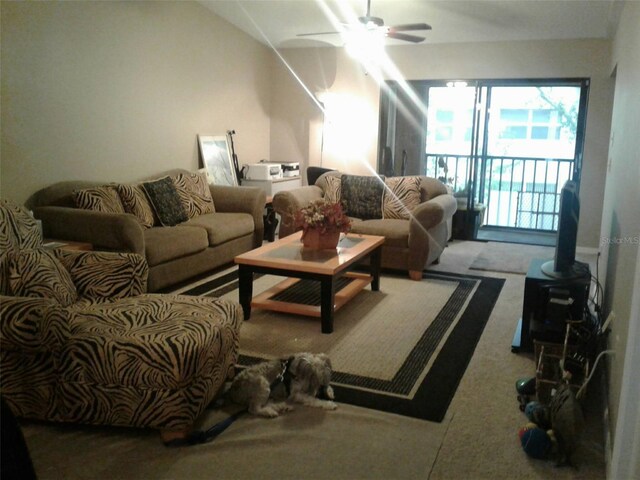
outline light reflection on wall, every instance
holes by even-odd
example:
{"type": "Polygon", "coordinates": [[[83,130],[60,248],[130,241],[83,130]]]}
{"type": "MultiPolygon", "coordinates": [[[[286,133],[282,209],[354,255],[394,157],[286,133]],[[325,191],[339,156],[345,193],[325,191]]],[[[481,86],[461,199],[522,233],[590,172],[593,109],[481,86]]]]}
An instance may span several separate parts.
{"type": "Polygon", "coordinates": [[[349,94],[329,92],[323,92],[318,99],[324,104],[324,121],[322,126],[323,146],[323,167],[334,168],[350,171],[356,162],[367,162],[367,153],[372,141],[374,142],[377,135],[377,118],[370,103],[363,98],[349,94]]]}

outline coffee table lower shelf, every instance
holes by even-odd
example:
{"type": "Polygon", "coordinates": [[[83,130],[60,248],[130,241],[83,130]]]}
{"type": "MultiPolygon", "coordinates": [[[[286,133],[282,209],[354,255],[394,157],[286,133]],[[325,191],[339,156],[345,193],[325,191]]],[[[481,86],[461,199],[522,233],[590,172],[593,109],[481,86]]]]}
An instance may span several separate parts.
{"type": "MultiPolygon", "coordinates": [[[[314,305],[274,300],[273,298],[302,280],[298,278],[288,278],[253,298],[251,302],[251,307],[268,310],[313,317],[321,318],[321,304],[314,305]]],[[[373,276],[364,273],[348,272],[342,277],[353,279],[349,283],[335,293],[334,306],[334,311],[336,311],[354,297],[362,290],[372,283],[373,276]]]]}

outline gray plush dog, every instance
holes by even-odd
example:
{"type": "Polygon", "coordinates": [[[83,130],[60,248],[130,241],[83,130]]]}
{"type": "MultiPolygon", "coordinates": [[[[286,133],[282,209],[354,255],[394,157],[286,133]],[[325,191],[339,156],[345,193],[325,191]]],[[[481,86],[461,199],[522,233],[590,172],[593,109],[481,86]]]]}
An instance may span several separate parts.
{"type": "Polygon", "coordinates": [[[286,359],[268,361],[257,364],[247,368],[238,374],[229,388],[226,395],[232,402],[246,406],[251,414],[272,418],[292,409],[291,403],[297,403],[309,406],[331,410],[336,409],[337,405],[333,402],[334,394],[330,382],[332,370],[330,360],[326,354],[298,353],[286,359]],[[325,399],[318,398],[318,394],[322,395],[325,399]]]}

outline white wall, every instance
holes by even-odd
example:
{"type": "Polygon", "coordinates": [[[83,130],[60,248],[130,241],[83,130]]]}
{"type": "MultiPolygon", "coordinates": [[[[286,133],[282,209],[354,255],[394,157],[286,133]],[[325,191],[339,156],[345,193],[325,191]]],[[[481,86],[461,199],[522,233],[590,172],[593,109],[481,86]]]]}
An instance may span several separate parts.
{"type": "MultiPolygon", "coordinates": [[[[574,41],[554,41],[421,45],[387,47],[388,55],[403,77],[408,80],[429,79],[565,78],[588,77],[592,79],[589,102],[581,195],[582,212],[578,237],[579,246],[594,248],[598,246],[609,134],[613,85],[609,71],[610,41],[578,40],[574,41]]],[[[367,136],[362,125],[378,125],[379,89],[372,72],[368,74],[341,49],[325,48],[309,48],[300,50],[285,50],[281,53],[287,58],[295,72],[302,77],[318,79],[321,72],[333,72],[324,79],[327,89],[347,106],[341,110],[338,127],[346,143],[342,151],[336,148],[331,152],[326,151],[327,136],[325,126],[325,149],[322,162],[326,166],[340,168],[351,173],[361,173],[376,168],[377,135],[367,136]]],[[[272,130],[272,156],[281,156],[310,165],[319,165],[322,117],[317,108],[300,110],[306,99],[300,88],[294,92],[295,84],[285,79],[291,74],[281,69],[274,87],[274,118],[278,118],[278,130],[272,130]]],[[[314,84],[312,91],[319,86],[314,84]]]]}
{"type": "Polygon", "coordinates": [[[637,478],[640,473],[640,436],[639,393],[640,377],[638,366],[640,359],[640,312],[640,261],[639,254],[640,232],[640,139],[638,124],[638,114],[640,107],[640,2],[626,2],[613,46],[612,68],[615,72],[615,95],[611,126],[611,146],[609,151],[610,165],[607,172],[602,221],[602,253],[601,262],[606,272],[604,314],[615,311],[616,317],[611,326],[612,330],[609,339],[610,347],[616,352],[610,363],[610,378],[609,401],[611,422],[614,432],[614,461],[610,474],[612,478],[637,478]]]}
{"type": "Polygon", "coordinates": [[[269,155],[269,136],[271,51],[195,2],[1,2],[2,39],[0,194],[21,204],[36,190],[57,181],[79,179],[105,181],[127,181],[145,178],[175,167],[195,169],[199,164],[196,136],[225,134],[228,129],[236,129],[235,146],[241,163],[250,163],[269,155]]]}

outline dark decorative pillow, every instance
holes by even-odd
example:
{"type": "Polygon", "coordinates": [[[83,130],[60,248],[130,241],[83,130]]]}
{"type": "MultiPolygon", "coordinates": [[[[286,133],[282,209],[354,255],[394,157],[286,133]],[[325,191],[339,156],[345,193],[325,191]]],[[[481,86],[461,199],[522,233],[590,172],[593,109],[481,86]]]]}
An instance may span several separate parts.
{"type": "Polygon", "coordinates": [[[116,190],[113,186],[101,186],[99,187],[87,188],[82,190],[78,190],[73,192],[75,203],[78,208],[96,211],[106,213],[126,213],[116,190]]]}
{"type": "Polygon", "coordinates": [[[383,218],[405,219],[409,219],[411,213],[420,203],[421,198],[420,187],[421,179],[415,175],[410,177],[390,177],[385,180],[386,186],[383,201],[383,218]]]}
{"type": "Polygon", "coordinates": [[[341,202],[348,216],[365,220],[368,219],[382,219],[382,200],[384,189],[384,182],[379,176],[366,176],[342,175],[341,180],[341,202]]]}
{"type": "Polygon", "coordinates": [[[145,191],[160,222],[164,226],[172,226],[187,221],[188,217],[176,188],[171,178],[167,176],[155,181],[147,182],[142,184],[145,191]]]}
{"type": "Polygon", "coordinates": [[[50,252],[44,249],[25,249],[10,251],[8,264],[9,276],[9,288],[14,296],[25,297],[40,297],[53,299],[65,307],[77,302],[78,293],[70,275],[59,260],[50,252]]]}
{"type": "Polygon", "coordinates": [[[145,228],[150,228],[155,224],[153,209],[149,202],[145,192],[141,184],[135,184],[131,185],[125,184],[117,185],[117,190],[124,208],[126,212],[134,215],[145,228]]]}
{"type": "Polygon", "coordinates": [[[189,218],[193,218],[206,213],[215,213],[215,208],[206,176],[205,172],[196,172],[194,173],[180,173],[172,177],[174,183],[181,199],[185,210],[189,218]]]}

